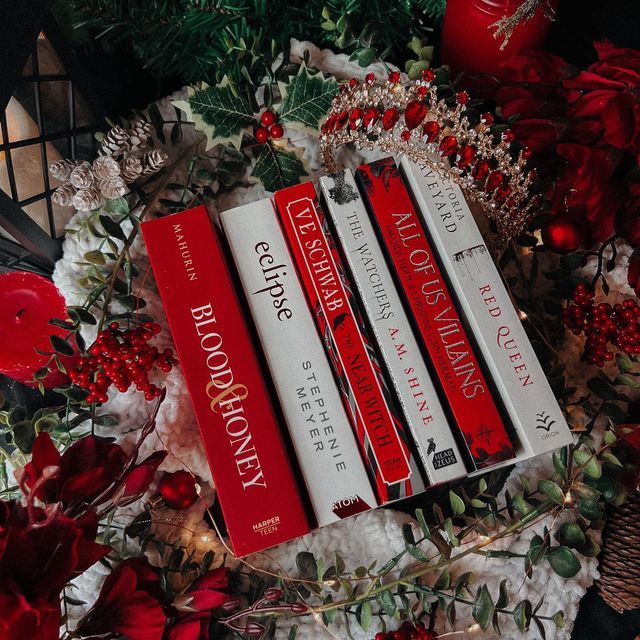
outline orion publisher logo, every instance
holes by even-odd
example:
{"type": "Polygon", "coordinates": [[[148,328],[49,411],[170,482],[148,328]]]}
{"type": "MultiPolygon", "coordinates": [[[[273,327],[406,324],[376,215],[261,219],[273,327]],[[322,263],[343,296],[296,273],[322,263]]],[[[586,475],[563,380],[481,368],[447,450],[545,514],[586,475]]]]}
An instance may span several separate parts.
{"type": "Polygon", "coordinates": [[[429,444],[427,452],[427,456],[433,453],[432,465],[435,470],[437,470],[457,463],[457,459],[453,449],[449,448],[441,451],[436,451],[436,446],[432,437],[428,439],[429,444]]]}

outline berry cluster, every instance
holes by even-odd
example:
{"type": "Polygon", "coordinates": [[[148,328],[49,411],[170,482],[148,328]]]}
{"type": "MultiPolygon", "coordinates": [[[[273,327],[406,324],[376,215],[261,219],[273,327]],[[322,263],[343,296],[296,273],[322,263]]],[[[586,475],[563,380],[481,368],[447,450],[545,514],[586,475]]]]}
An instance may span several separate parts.
{"type": "Polygon", "coordinates": [[[119,392],[126,392],[132,385],[144,393],[146,400],[151,400],[160,395],[161,391],[156,385],[149,382],[149,373],[155,366],[168,373],[177,362],[170,348],[160,352],[157,347],[148,345],[151,338],[161,332],[161,327],[156,323],[147,322],[133,329],[121,330],[117,322],[111,322],[108,328],[99,333],[96,340],[88,350],[88,355],[80,358],[75,366],[68,368],[68,376],[73,383],[89,392],[86,401],[90,403],[105,403],[108,399],[107,392],[112,384],[119,392]]]}
{"type": "Polygon", "coordinates": [[[423,624],[419,622],[414,625],[408,621],[404,621],[398,630],[385,632],[378,632],[375,636],[375,640],[434,640],[438,637],[436,634],[426,629],[423,624]]]}
{"type": "Polygon", "coordinates": [[[265,144],[269,138],[278,139],[282,138],[284,134],[284,129],[281,124],[277,124],[277,115],[271,111],[266,111],[262,113],[260,120],[261,125],[256,127],[254,133],[256,140],[261,144],[265,144]]]}
{"type": "Polygon", "coordinates": [[[629,299],[614,305],[607,303],[593,304],[594,293],[586,288],[584,284],[579,284],[575,290],[570,304],[563,312],[564,325],[576,335],[585,334],[586,338],[583,355],[587,362],[602,367],[605,362],[613,360],[615,354],[607,349],[609,343],[629,355],[640,355],[640,307],[635,300],[629,299]]]}

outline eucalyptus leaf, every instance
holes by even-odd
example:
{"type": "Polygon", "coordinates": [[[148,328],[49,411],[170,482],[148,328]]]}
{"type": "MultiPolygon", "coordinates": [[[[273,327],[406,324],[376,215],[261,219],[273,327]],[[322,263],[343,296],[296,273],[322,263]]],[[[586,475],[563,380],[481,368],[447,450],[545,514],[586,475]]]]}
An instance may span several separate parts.
{"type": "Polygon", "coordinates": [[[449,493],[449,498],[451,507],[454,514],[457,515],[463,514],[465,511],[465,505],[463,500],[454,492],[450,490],[449,493]]]}
{"type": "Polygon", "coordinates": [[[581,565],[573,552],[567,546],[558,546],[550,550],[547,555],[547,559],[553,570],[559,575],[564,578],[572,578],[580,571],[581,565]]]}

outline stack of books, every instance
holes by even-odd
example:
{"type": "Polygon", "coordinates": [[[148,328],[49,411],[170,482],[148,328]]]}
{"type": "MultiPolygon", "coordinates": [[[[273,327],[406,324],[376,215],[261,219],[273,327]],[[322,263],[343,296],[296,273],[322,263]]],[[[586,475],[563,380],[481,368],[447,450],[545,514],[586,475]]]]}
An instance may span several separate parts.
{"type": "Polygon", "coordinates": [[[571,443],[570,432],[505,287],[459,187],[437,174],[403,159],[399,168],[391,157],[320,179],[319,195],[309,182],[277,192],[274,197],[221,213],[223,233],[217,232],[204,206],[142,224],[155,276],[199,423],[234,554],[241,556],[270,547],[341,519],[424,491],[426,487],[509,465],[571,443]]]}

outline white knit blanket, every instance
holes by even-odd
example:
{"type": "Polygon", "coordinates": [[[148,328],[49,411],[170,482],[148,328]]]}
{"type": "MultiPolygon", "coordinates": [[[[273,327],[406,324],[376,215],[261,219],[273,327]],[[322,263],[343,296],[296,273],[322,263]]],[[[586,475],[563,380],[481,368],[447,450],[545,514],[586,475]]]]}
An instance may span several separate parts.
{"type": "MultiPolygon", "coordinates": [[[[401,526],[408,521],[417,524],[406,514],[386,509],[379,509],[321,529],[249,560],[255,566],[296,573],[295,558],[300,550],[310,551],[330,564],[338,551],[350,569],[377,561],[378,567],[404,548],[401,526]]],[[[527,597],[534,605],[543,594],[546,600],[539,613],[550,616],[559,609],[564,609],[567,622],[565,630],[556,630],[552,624],[546,624],[547,638],[561,640],[569,637],[580,599],[597,575],[597,559],[581,558],[582,570],[574,579],[565,580],[556,575],[546,563],[536,567],[532,580],[525,578],[522,559],[493,559],[471,554],[452,567],[453,577],[472,570],[479,581],[485,582],[496,600],[500,581],[507,577],[514,603],[527,597]]],[[[161,379],[168,392],[159,415],[156,433],[145,443],[141,456],[163,446],[171,452],[162,468],[169,471],[187,467],[202,479],[203,493],[211,503],[214,493],[210,474],[180,367],[161,379]]],[[[198,503],[185,512],[164,511],[161,516],[164,522],[156,527],[156,533],[169,541],[177,540],[196,549],[196,560],[208,550],[222,550],[215,534],[203,520],[203,507],[198,503]]],[[[70,304],[82,303],[86,293],[78,283],[84,272],[79,263],[85,253],[97,247],[99,240],[81,232],[66,237],[63,258],[56,266],[54,280],[70,304]]],[[[131,392],[117,395],[104,406],[104,411],[118,415],[121,424],[116,428],[102,428],[103,435],[116,435],[125,448],[136,439],[136,429],[147,419],[149,407],[140,394],[131,392]]],[[[292,41],[292,58],[299,62],[305,49],[310,53],[310,65],[341,78],[362,77],[372,69],[380,78],[387,72],[379,66],[362,69],[344,56],[318,50],[314,45],[292,41]]],[[[593,374],[579,360],[581,341],[569,336],[562,356],[567,365],[568,385],[578,387],[578,395],[584,390],[585,377],[593,374]]],[[[506,483],[512,494],[520,490],[519,474],[529,475],[534,486],[538,478],[551,476],[551,456],[545,456],[518,465],[506,483]]],[[[297,620],[301,639],[346,638],[344,617],[339,615],[329,631],[314,618],[297,620]]],[[[153,281],[150,276],[139,293],[147,302],[146,311],[164,326],[158,347],[171,346],[171,339],[153,281]]],[[[264,197],[265,193],[261,185],[239,188],[218,198],[212,207],[219,211],[264,197]]],[[[74,596],[90,604],[96,598],[105,570],[98,565],[78,580],[74,596]]],[[[526,552],[531,535],[553,524],[547,519],[524,533],[495,544],[494,548],[507,548],[517,552],[526,552]]],[[[320,171],[316,138],[297,134],[292,143],[304,149],[304,157],[314,172],[320,171]]],[[[465,632],[453,637],[496,637],[492,631],[465,630],[473,624],[469,607],[459,606],[456,628],[465,632]]],[[[612,273],[610,279],[612,298],[632,295],[621,274],[612,273]]],[[[148,261],[142,241],[138,238],[133,247],[133,256],[144,272],[148,261]]],[[[505,617],[502,622],[503,638],[525,638],[505,617]]],[[[157,103],[170,118],[172,100],[184,98],[184,91],[157,103]]],[[[375,628],[365,634],[353,620],[350,626],[354,638],[372,638],[375,628]]],[[[187,134],[181,145],[167,150],[173,157],[194,139],[187,134]]],[[[342,164],[353,165],[359,158],[342,153],[342,164]]],[[[440,619],[437,628],[441,633],[451,631],[444,619],[440,619]]],[[[72,228],[87,214],[80,212],[69,223],[72,228]]],[[[620,247],[618,260],[628,260],[624,247],[620,247]]],[[[134,514],[141,505],[133,505],[127,513],[134,514]]],[[[287,638],[284,626],[276,638],[287,638]]],[[[409,557],[400,567],[416,561],[409,557]]],[[[529,637],[539,637],[533,627],[529,637]]],[[[123,523],[127,523],[127,514],[120,514],[123,523]]],[[[81,613],[75,607],[71,615],[81,613]]]]}

